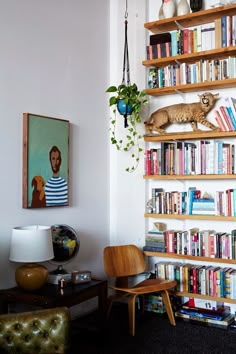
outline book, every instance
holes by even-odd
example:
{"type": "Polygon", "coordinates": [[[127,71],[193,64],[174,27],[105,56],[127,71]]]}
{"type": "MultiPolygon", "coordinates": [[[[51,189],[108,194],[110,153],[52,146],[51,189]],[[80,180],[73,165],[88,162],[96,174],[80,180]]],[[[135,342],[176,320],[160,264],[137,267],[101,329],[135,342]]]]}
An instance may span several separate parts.
{"type": "Polygon", "coordinates": [[[156,67],[152,67],[148,69],[147,80],[147,84],[148,88],[157,88],[158,86],[158,80],[157,78],[158,72],[156,67]]]}
{"type": "Polygon", "coordinates": [[[230,96],[226,98],[227,104],[228,102],[229,107],[231,107],[232,112],[235,118],[236,118],[236,98],[230,97],[230,96]]]}
{"type": "Polygon", "coordinates": [[[150,35],[149,41],[150,45],[160,44],[162,43],[171,42],[171,34],[168,32],[164,33],[162,33],[150,35]]]}
{"type": "Polygon", "coordinates": [[[220,127],[221,131],[229,131],[229,129],[226,123],[220,114],[218,110],[215,109],[214,112],[216,121],[218,126],[220,127]]]}
{"type": "Polygon", "coordinates": [[[221,327],[228,327],[234,320],[234,315],[232,314],[230,314],[225,317],[221,320],[206,318],[202,316],[198,316],[194,314],[190,314],[182,313],[180,310],[175,312],[175,316],[178,317],[185,319],[202,322],[202,323],[214,325],[221,327]]]}
{"type": "Polygon", "coordinates": [[[180,310],[179,311],[184,314],[189,314],[193,316],[216,320],[223,320],[224,317],[229,314],[229,309],[227,313],[224,311],[210,311],[206,309],[194,308],[195,307],[182,306],[180,310]]]}
{"type": "Polygon", "coordinates": [[[166,252],[165,248],[161,247],[147,246],[143,246],[143,250],[144,252],[147,251],[154,252],[158,252],[165,253],[166,252]]]}
{"type": "Polygon", "coordinates": [[[227,16],[222,16],[221,19],[221,46],[222,48],[227,47],[227,16]]]}
{"type": "Polygon", "coordinates": [[[215,46],[216,50],[218,48],[222,48],[222,39],[221,22],[221,18],[217,18],[219,19],[215,19],[215,46]]]}
{"type": "Polygon", "coordinates": [[[229,117],[230,120],[233,126],[234,130],[236,130],[236,116],[234,116],[232,109],[232,108],[227,106],[226,109],[228,113],[229,117]]]}
{"type": "Polygon", "coordinates": [[[178,53],[178,30],[175,30],[171,32],[171,56],[176,56],[178,53]]]}
{"type": "Polygon", "coordinates": [[[188,205],[187,203],[188,210],[188,214],[191,215],[192,213],[192,205],[194,197],[195,191],[196,191],[196,187],[189,187],[188,190],[188,205]]]}

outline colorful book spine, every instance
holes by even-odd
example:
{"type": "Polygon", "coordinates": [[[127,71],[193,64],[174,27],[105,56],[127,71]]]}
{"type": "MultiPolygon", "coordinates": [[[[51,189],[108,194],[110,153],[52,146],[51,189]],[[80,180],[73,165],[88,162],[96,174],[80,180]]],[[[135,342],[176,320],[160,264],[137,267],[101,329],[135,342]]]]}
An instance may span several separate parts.
{"type": "Polygon", "coordinates": [[[222,115],[228,127],[229,131],[233,131],[234,129],[232,124],[229,118],[226,108],[224,106],[220,106],[219,108],[222,115]]]}

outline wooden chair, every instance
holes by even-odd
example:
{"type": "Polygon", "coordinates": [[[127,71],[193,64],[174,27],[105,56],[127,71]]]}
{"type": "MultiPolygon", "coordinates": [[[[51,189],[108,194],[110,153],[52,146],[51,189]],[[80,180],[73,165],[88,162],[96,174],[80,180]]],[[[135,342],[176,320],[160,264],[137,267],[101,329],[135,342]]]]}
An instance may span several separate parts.
{"type": "MultiPolygon", "coordinates": [[[[174,326],[176,325],[169,297],[168,290],[176,286],[176,281],[156,279],[147,279],[132,287],[128,287],[128,277],[131,276],[140,274],[144,272],[146,267],[144,256],[140,249],[134,245],[123,245],[119,246],[109,246],[104,248],[104,270],[109,277],[115,277],[116,281],[115,286],[110,287],[117,292],[115,295],[110,297],[110,302],[108,310],[108,314],[109,314],[112,304],[115,298],[123,296],[128,297],[128,305],[129,323],[130,335],[135,336],[135,307],[136,297],[142,295],[157,292],[161,293],[164,304],[171,324],[174,326]]],[[[144,310],[144,301],[143,297],[140,297],[140,301],[141,309],[144,310]]]]}

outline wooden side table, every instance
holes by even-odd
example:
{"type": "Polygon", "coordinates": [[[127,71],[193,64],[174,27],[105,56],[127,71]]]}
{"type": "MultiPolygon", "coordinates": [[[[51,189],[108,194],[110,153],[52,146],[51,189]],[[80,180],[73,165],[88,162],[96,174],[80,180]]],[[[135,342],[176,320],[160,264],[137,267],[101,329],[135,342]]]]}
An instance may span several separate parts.
{"type": "Polygon", "coordinates": [[[46,284],[43,288],[37,291],[33,292],[28,292],[18,287],[16,287],[9,289],[0,290],[0,297],[1,313],[8,313],[8,304],[27,304],[33,306],[37,306],[43,308],[49,308],[53,307],[62,306],[70,307],[81,303],[82,302],[95,297],[98,297],[98,309],[102,316],[105,314],[107,305],[107,280],[91,280],[91,282],[74,285],[69,282],[64,289],[60,289],[57,285],[50,284],[46,284]]]}

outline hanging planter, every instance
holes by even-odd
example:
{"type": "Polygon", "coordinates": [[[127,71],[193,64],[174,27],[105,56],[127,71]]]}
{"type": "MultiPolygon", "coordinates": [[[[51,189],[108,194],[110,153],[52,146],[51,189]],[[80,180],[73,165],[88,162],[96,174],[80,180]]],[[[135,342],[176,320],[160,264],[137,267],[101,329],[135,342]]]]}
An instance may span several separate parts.
{"type": "Polygon", "coordinates": [[[140,152],[144,150],[139,146],[139,141],[142,137],[137,130],[137,124],[142,122],[141,115],[141,109],[147,102],[147,98],[145,91],[139,91],[136,84],[130,84],[129,56],[128,49],[128,44],[127,33],[128,23],[127,19],[128,15],[127,8],[127,0],[126,1],[125,24],[125,35],[123,67],[123,74],[122,83],[118,86],[111,86],[105,91],[113,94],[109,100],[109,106],[114,108],[113,111],[114,117],[111,118],[111,142],[119,151],[130,152],[133,160],[133,163],[131,167],[126,168],[127,173],[135,171],[138,166],[140,159],[140,152]],[[124,119],[124,128],[127,128],[127,132],[126,139],[121,139],[117,138],[116,130],[117,120],[121,115],[124,119]]]}
{"type": "Polygon", "coordinates": [[[117,87],[115,86],[110,86],[106,92],[114,94],[110,97],[109,104],[113,109],[113,116],[111,119],[110,127],[111,135],[111,142],[119,151],[130,152],[133,160],[133,165],[125,169],[127,172],[131,172],[135,171],[138,166],[140,159],[140,154],[143,150],[140,146],[139,142],[142,137],[138,132],[137,125],[142,122],[141,113],[143,106],[147,104],[147,100],[145,91],[139,91],[135,83],[128,86],[122,84],[117,87]],[[117,133],[116,129],[117,125],[117,120],[121,119],[121,115],[124,119],[124,126],[127,130],[127,133],[126,137],[121,139],[117,137],[117,133]]]}
{"type": "Polygon", "coordinates": [[[119,99],[117,103],[117,108],[120,114],[121,115],[125,116],[126,115],[130,115],[132,113],[132,109],[131,105],[126,104],[125,99],[119,99]]]}

